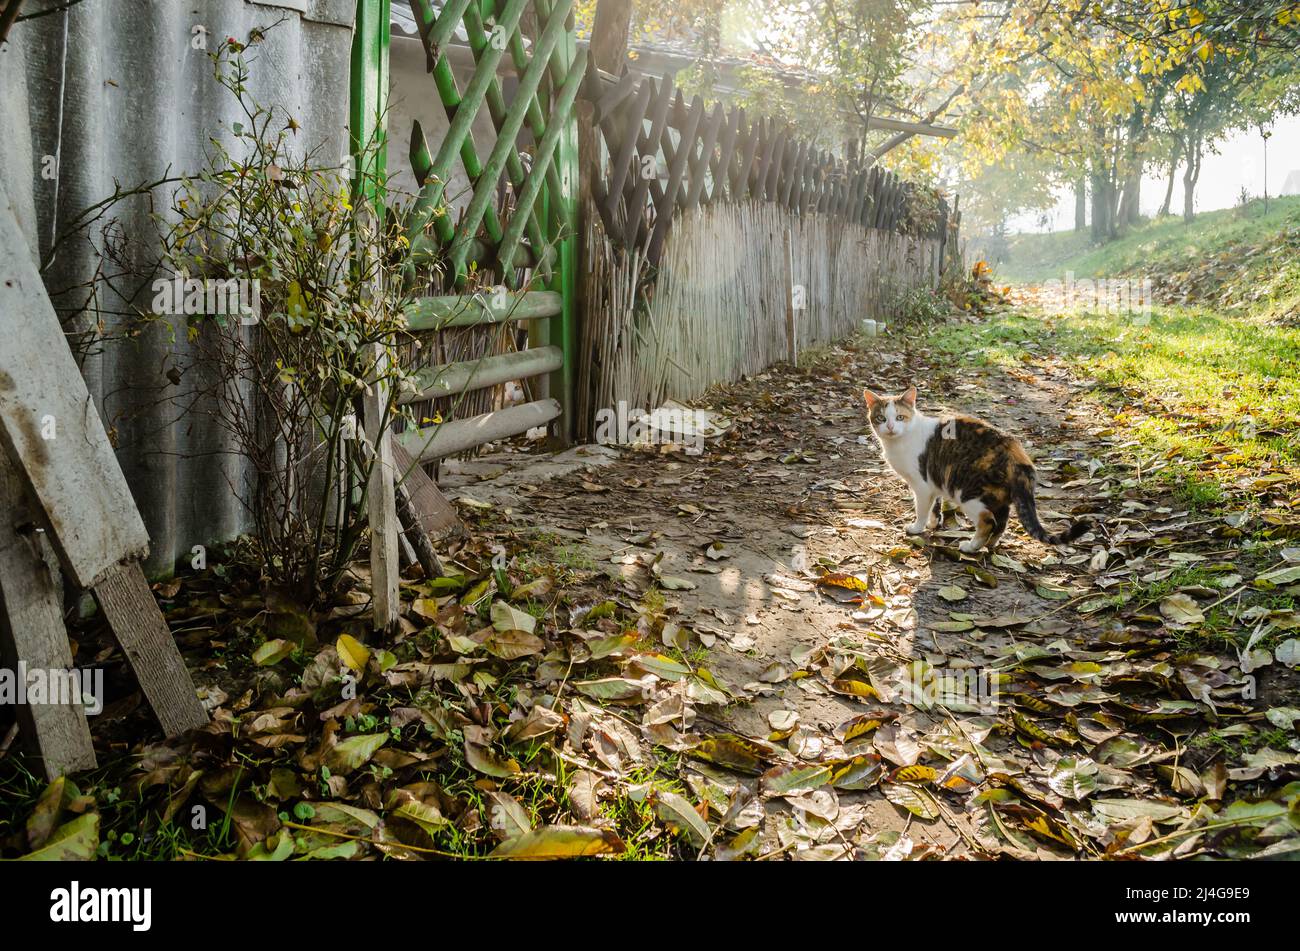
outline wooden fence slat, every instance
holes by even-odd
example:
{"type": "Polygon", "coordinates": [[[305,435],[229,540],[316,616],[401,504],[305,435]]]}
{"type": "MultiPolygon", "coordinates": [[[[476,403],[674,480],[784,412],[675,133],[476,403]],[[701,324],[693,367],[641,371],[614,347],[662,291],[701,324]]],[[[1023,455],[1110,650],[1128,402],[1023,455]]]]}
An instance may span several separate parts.
{"type": "Polygon", "coordinates": [[[741,159],[735,171],[733,179],[733,200],[743,200],[750,192],[750,174],[760,143],[762,122],[761,118],[751,123],[744,134],[745,144],[741,159]]]}
{"type": "Polygon", "coordinates": [[[630,72],[624,72],[613,88],[604,94],[595,104],[593,121],[598,124],[613,116],[620,105],[637,90],[639,76],[630,72]]]}
{"type": "Polygon", "coordinates": [[[530,403],[498,410],[467,419],[445,422],[437,426],[405,431],[396,437],[415,459],[426,462],[463,452],[489,442],[521,434],[530,429],[546,425],[560,415],[560,405],[555,399],[545,398],[530,403]]]}
{"type": "Polygon", "coordinates": [[[403,393],[399,402],[407,403],[456,395],[469,391],[552,372],[563,366],[563,352],[556,346],[544,346],[442,365],[419,368],[413,375],[416,393],[403,393]]]}
{"type": "Polygon", "coordinates": [[[652,184],[657,185],[659,143],[667,125],[669,109],[673,99],[674,81],[671,74],[666,74],[659,83],[655,97],[650,130],[639,142],[638,148],[641,156],[655,156],[655,175],[649,178],[641,174],[639,169],[634,189],[627,203],[627,218],[624,225],[624,244],[628,247],[636,246],[638,233],[645,225],[645,203],[652,184]]]}
{"type": "Polygon", "coordinates": [[[455,295],[418,298],[404,311],[409,330],[419,332],[437,331],[455,327],[467,327],[551,317],[561,313],[563,305],[562,294],[554,291],[530,291],[505,295],[502,301],[494,294],[455,295]]]}
{"type": "Polygon", "coordinates": [[[784,181],[778,183],[778,191],[775,199],[778,204],[798,212],[802,199],[803,183],[808,160],[808,146],[803,141],[795,143],[787,143],[787,151],[792,152],[788,164],[788,169],[784,181]]]}
{"type": "Polygon", "coordinates": [[[663,199],[659,206],[647,256],[651,264],[657,264],[670,226],[678,192],[681,186],[688,159],[704,109],[703,99],[697,95],[693,100],[687,119],[680,129],[681,135],[678,149],[673,157],[663,199]]]}
{"type": "Polygon", "coordinates": [[[685,210],[689,211],[697,205],[705,184],[706,174],[725,113],[722,104],[718,103],[714,108],[701,138],[698,155],[692,153],[689,165],[689,187],[680,206],[685,210]]]}
{"type": "Polygon", "coordinates": [[[197,697],[194,686],[165,620],[137,562],[127,560],[109,571],[92,589],[99,604],[143,691],[167,736],[174,736],[207,724],[208,717],[197,697]]]}
{"type": "Polygon", "coordinates": [[[716,162],[711,164],[713,188],[706,201],[711,204],[721,199],[725,189],[730,188],[730,174],[733,156],[744,110],[733,107],[729,114],[730,118],[719,142],[716,162]]]}
{"type": "Polygon", "coordinates": [[[651,100],[652,90],[652,81],[646,80],[640,84],[635,97],[624,114],[622,140],[619,144],[617,156],[611,155],[613,160],[609,190],[609,198],[611,208],[624,198],[624,186],[630,169],[635,162],[637,146],[642,135],[645,116],[651,100]]]}
{"type": "Polygon", "coordinates": [[[781,167],[785,160],[789,144],[785,129],[779,129],[772,128],[773,141],[771,147],[770,157],[763,167],[762,174],[757,183],[756,196],[762,201],[777,201],[777,193],[774,189],[774,185],[781,174],[781,167]]]}

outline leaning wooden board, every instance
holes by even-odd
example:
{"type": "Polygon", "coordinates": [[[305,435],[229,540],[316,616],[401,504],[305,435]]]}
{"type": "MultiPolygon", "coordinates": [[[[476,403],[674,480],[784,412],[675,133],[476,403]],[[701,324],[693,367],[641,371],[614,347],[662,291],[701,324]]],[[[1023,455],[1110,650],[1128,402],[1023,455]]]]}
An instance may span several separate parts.
{"type": "MultiPolygon", "coordinates": [[[[9,462],[0,454],[0,662],[16,671],[20,660],[31,670],[71,670],[73,662],[62,614],[62,592],[58,575],[41,555],[40,538],[33,526],[21,486],[9,462]]],[[[86,715],[79,702],[20,704],[16,710],[20,726],[48,779],[53,780],[60,775],[93,768],[97,765],[86,715]]]]}
{"type": "Polygon", "coordinates": [[[0,354],[0,440],[43,513],[63,565],[80,587],[91,588],[122,560],[143,558],[148,550],[148,536],[96,409],[74,360],[6,193],[0,191],[0,354]]]}
{"type": "Polygon", "coordinates": [[[63,567],[80,587],[93,590],[144,692],[168,736],[206,724],[208,718],[196,696],[194,686],[138,563],[148,551],[148,536],[98,414],[69,349],[7,195],[0,188],[0,338],[6,342],[0,349],[0,445],[41,515],[63,567]]]}

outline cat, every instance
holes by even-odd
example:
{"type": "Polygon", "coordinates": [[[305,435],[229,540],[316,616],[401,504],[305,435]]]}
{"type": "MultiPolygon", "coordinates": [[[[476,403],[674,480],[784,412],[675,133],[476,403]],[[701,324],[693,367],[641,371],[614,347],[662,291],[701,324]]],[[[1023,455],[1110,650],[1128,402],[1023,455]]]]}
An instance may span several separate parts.
{"type": "Polygon", "coordinates": [[[975,553],[987,545],[991,551],[1005,529],[1012,504],[1029,536],[1052,545],[1068,544],[1090,529],[1089,523],[1076,521],[1062,531],[1050,534],[1038,520],[1035,502],[1035,469],[1019,440],[984,421],[967,415],[926,416],[916,406],[917,389],[912,385],[900,396],[881,396],[866,388],[863,392],[872,427],[889,466],[909,484],[915,499],[916,519],[907,529],[909,535],[919,535],[938,526],[941,499],[954,503],[976,527],[972,537],[958,546],[963,553],[975,553]]]}

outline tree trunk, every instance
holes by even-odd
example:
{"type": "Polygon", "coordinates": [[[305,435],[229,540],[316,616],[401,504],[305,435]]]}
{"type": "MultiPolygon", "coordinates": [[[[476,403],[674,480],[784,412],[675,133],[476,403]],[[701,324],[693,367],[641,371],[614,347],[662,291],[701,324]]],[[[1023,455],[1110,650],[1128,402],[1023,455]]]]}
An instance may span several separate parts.
{"type": "Polygon", "coordinates": [[[1107,181],[1105,174],[1094,169],[1091,175],[1090,185],[1091,199],[1091,238],[1093,243],[1097,244],[1104,243],[1108,238],[1110,227],[1109,215],[1110,203],[1108,194],[1107,181]]]}
{"type": "Polygon", "coordinates": [[[1159,211],[1158,217],[1164,217],[1170,214],[1172,195],[1175,184],[1177,171],[1182,155],[1182,144],[1181,139],[1176,145],[1170,163],[1167,188],[1162,204],[1159,211]]]}
{"type": "Polygon", "coordinates": [[[1200,171],[1202,152],[1202,142],[1200,134],[1198,132],[1191,134],[1188,150],[1188,159],[1183,178],[1184,191],[1183,218],[1185,223],[1191,223],[1194,218],[1194,193],[1200,171]]]}
{"type": "Polygon", "coordinates": [[[1075,232],[1083,232],[1087,226],[1087,185],[1085,177],[1081,176],[1076,180],[1074,188],[1075,196],[1074,227],[1075,232]]]}

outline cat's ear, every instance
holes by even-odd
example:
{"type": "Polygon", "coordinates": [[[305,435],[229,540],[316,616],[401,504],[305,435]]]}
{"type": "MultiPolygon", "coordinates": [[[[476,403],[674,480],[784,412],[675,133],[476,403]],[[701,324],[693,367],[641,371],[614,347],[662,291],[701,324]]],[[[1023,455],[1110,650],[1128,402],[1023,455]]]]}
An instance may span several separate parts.
{"type": "Polygon", "coordinates": [[[901,402],[910,407],[914,408],[916,403],[917,391],[914,385],[908,388],[900,398],[901,402]]]}
{"type": "Polygon", "coordinates": [[[881,402],[881,397],[878,396],[869,389],[864,388],[863,393],[864,400],[869,410],[870,409],[874,409],[877,404],[881,402]]]}

